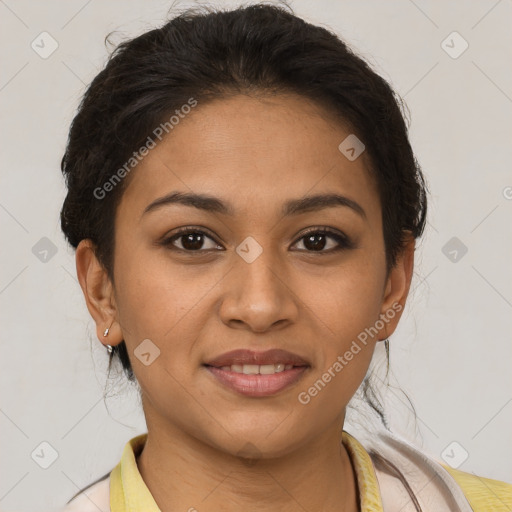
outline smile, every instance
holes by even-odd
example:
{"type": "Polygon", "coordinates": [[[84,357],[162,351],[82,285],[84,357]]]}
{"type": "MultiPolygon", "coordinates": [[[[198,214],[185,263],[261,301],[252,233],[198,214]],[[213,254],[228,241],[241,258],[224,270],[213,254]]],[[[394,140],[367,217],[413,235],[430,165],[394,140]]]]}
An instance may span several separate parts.
{"type": "Polygon", "coordinates": [[[274,395],[283,390],[290,387],[298,382],[302,377],[309,366],[300,366],[286,365],[278,363],[270,365],[236,365],[217,367],[205,365],[205,367],[213,377],[217,383],[234,391],[239,394],[251,397],[265,397],[274,395]]]}

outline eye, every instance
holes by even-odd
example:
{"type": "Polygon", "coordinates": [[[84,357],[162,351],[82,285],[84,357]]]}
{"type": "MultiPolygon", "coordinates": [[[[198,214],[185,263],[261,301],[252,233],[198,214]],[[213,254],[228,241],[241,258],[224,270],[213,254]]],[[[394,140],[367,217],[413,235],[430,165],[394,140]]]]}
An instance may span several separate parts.
{"type": "MultiPolygon", "coordinates": [[[[328,228],[320,227],[309,229],[295,244],[302,243],[304,249],[299,247],[299,251],[325,253],[331,253],[345,249],[349,249],[355,246],[351,239],[342,232],[338,232],[328,228]]],[[[165,238],[160,244],[174,250],[191,253],[198,253],[213,250],[225,250],[215,240],[211,235],[199,228],[187,227],[180,229],[171,236],[165,238]],[[206,248],[205,246],[206,239],[210,241],[210,247],[206,242],[206,248]]]]}
{"type": "Polygon", "coordinates": [[[354,248],[354,245],[350,238],[343,233],[320,227],[321,228],[312,228],[297,241],[301,242],[305,249],[299,249],[308,252],[330,253],[346,249],[354,248]],[[335,244],[329,244],[328,239],[334,240],[335,244]],[[323,250],[330,245],[327,250],[323,250]]]}
{"type": "Polygon", "coordinates": [[[179,229],[175,234],[162,240],[161,245],[167,246],[172,249],[188,252],[200,252],[214,249],[222,247],[207,233],[199,229],[187,227],[179,229]],[[206,238],[210,240],[210,247],[204,247],[206,238]],[[181,245],[176,245],[177,242],[181,245]]]}

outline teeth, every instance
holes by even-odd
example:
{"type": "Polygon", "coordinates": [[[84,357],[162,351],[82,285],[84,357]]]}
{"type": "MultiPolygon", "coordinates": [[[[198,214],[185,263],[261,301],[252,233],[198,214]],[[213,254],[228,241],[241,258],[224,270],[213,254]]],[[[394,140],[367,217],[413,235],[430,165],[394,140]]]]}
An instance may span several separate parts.
{"type": "Polygon", "coordinates": [[[259,372],[259,366],[257,365],[243,365],[242,371],[243,373],[248,375],[251,374],[258,374],[259,372]]]}
{"type": "Polygon", "coordinates": [[[279,364],[277,365],[270,364],[268,365],[260,365],[259,367],[259,371],[258,373],[266,375],[270,375],[271,374],[276,373],[276,371],[282,371],[279,369],[283,366],[279,364]]]}
{"type": "Polygon", "coordinates": [[[282,363],[277,364],[257,365],[246,364],[248,365],[240,365],[236,364],[229,366],[225,366],[221,367],[222,370],[227,371],[231,371],[237,373],[242,373],[248,375],[254,375],[258,374],[265,375],[269,375],[291,369],[294,367],[290,364],[286,365],[282,363]]]}

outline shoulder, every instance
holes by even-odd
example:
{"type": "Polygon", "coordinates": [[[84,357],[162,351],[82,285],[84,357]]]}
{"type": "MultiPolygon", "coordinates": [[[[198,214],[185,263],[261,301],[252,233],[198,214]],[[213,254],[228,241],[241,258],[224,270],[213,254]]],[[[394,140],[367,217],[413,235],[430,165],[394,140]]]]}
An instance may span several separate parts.
{"type": "Polygon", "coordinates": [[[512,508],[512,484],[497,480],[479,476],[452,468],[444,464],[440,464],[453,478],[462,490],[470,504],[475,512],[509,512],[512,508]]]}
{"type": "Polygon", "coordinates": [[[57,512],[110,512],[110,474],[109,474],[87,487],[81,491],[76,495],[62,508],[57,512]]]}

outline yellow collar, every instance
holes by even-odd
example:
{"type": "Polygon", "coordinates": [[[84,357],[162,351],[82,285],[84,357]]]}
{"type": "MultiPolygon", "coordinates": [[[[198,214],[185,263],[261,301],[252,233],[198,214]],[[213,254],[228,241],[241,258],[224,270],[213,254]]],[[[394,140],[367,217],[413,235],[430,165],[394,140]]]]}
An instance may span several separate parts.
{"type": "MultiPolygon", "coordinates": [[[[110,475],[110,504],[111,512],[138,512],[142,510],[146,512],[161,512],[140,474],[136,462],[136,457],[141,453],[147,438],[147,433],[133,438],[126,443],[120,462],[112,471],[110,475]]],[[[351,435],[343,430],[342,443],[346,447],[355,471],[359,492],[361,512],[383,512],[383,508],[378,484],[373,465],[370,457],[362,445],[351,435]]]]}

